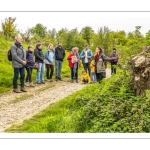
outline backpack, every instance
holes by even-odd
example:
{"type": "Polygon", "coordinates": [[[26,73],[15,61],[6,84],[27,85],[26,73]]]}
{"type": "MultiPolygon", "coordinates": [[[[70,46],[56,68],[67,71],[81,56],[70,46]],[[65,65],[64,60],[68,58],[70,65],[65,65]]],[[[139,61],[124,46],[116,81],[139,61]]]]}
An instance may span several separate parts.
{"type": "MultiPolygon", "coordinates": [[[[9,61],[12,61],[12,57],[11,50],[12,49],[8,50],[7,55],[9,61]]],[[[17,46],[16,51],[18,48],[17,46]]]]}

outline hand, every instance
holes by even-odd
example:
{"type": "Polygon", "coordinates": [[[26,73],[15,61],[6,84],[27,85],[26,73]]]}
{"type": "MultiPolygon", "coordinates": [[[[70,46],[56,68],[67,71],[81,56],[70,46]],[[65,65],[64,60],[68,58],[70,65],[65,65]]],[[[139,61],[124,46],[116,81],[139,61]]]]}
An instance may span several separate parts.
{"type": "Polygon", "coordinates": [[[54,62],[52,62],[51,65],[54,65],[54,62]]]}
{"type": "Polygon", "coordinates": [[[113,57],[114,61],[116,58],[117,57],[113,57]]]}
{"type": "Polygon", "coordinates": [[[26,65],[26,61],[22,61],[22,64],[25,65],[26,65]]]}
{"type": "Polygon", "coordinates": [[[45,63],[45,60],[43,60],[43,63],[45,63]]]}

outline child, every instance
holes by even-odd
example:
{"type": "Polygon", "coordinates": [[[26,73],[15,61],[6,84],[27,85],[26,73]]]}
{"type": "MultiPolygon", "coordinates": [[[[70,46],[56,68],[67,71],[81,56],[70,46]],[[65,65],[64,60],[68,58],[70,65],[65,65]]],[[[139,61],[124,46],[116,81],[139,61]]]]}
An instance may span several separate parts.
{"type": "Polygon", "coordinates": [[[84,71],[82,71],[81,83],[83,84],[84,82],[84,84],[91,83],[91,81],[90,76],[86,73],[85,69],[84,71]]]}
{"type": "Polygon", "coordinates": [[[24,85],[34,87],[34,85],[32,81],[32,70],[34,67],[35,62],[34,61],[32,51],[33,53],[33,48],[34,47],[30,46],[28,47],[28,51],[26,51],[26,62],[27,60],[26,69],[27,73],[26,80],[26,84],[24,85]]]}
{"type": "Polygon", "coordinates": [[[91,72],[91,79],[93,83],[96,82],[96,78],[95,69],[95,58],[96,57],[92,56],[92,60],[90,64],[91,72]]]}

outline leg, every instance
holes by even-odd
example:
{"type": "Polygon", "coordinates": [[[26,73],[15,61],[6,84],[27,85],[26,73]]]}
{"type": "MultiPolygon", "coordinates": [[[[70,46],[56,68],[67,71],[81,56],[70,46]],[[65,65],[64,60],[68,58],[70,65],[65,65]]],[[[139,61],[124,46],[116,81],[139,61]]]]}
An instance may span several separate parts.
{"type": "Polygon", "coordinates": [[[56,65],[56,80],[58,78],[59,70],[59,61],[57,59],[55,63],[56,65]]]}
{"type": "Polygon", "coordinates": [[[14,68],[14,73],[13,84],[13,88],[16,89],[18,88],[17,79],[18,81],[19,72],[19,68],[14,68]]]}
{"type": "Polygon", "coordinates": [[[26,78],[26,82],[29,82],[29,68],[26,68],[27,74],[26,78]]]}
{"type": "Polygon", "coordinates": [[[47,79],[51,78],[49,77],[50,65],[48,64],[46,64],[46,75],[47,79]]]}
{"type": "Polygon", "coordinates": [[[29,68],[29,81],[31,84],[32,80],[32,76],[31,78],[32,74],[32,70],[33,69],[29,68]]]}
{"type": "Polygon", "coordinates": [[[61,80],[61,75],[62,65],[62,61],[59,61],[59,77],[61,80]]]}
{"type": "Polygon", "coordinates": [[[50,65],[51,72],[50,73],[50,78],[51,80],[53,75],[54,69],[54,65],[50,65]]]}
{"type": "Polygon", "coordinates": [[[41,71],[42,67],[42,63],[39,63],[39,68],[37,70],[37,83],[41,83],[40,76],[41,71]]]}
{"type": "Polygon", "coordinates": [[[111,76],[113,73],[113,64],[111,62],[111,76]]]}
{"type": "Polygon", "coordinates": [[[90,77],[91,68],[90,67],[90,63],[87,64],[87,66],[89,75],[90,77]]]}
{"type": "Polygon", "coordinates": [[[74,73],[73,68],[71,68],[71,78],[73,81],[73,75],[74,73]]]}
{"type": "Polygon", "coordinates": [[[45,67],[44,63],[42,63],[41,72],[42,73],[41,76],[41,82],[45,83],[44,82],[44,77],[45,67]]]}
{"type": "Polygon", "coordinates": [[[87,63],[84,63],[84,69],[87,73],[87,63]]]}
{"type": "Polygon", "coordinates": [[[20,74],[20,78],[21,88],[24,88],[24,82],[25,74],[24,67],[20,68],[19,67],[20,74]]]}

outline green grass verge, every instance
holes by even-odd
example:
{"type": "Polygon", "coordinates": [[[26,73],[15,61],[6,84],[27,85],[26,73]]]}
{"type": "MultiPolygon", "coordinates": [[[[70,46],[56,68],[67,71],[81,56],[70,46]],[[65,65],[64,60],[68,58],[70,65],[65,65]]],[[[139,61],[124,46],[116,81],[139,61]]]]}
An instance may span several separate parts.
{"type": "Polygon", "coordinates": [[[101,84],[96,83],[91,85],[56,103],[49,106],[43,111],[32,118],[23,122],[23,124],[18,125],[14,125],[4,132],[16,132],[43,133],[47,132],[54,133],[125,133],[123,132],[129,133],[150,132],[150,99],[150,92],[147,90],[145,97],[136,97],[129,87],[130,75],[122,71],[118,71],[118,73],[107,80],[103,80],[101,84]]]}

